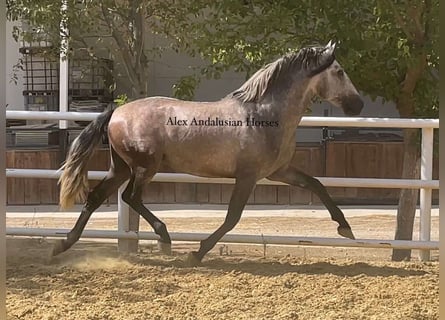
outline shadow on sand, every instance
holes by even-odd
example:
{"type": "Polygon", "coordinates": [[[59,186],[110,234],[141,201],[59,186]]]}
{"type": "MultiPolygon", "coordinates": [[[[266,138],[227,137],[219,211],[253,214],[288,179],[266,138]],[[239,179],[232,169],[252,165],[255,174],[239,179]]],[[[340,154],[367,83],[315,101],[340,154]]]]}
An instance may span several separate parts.
{"type": "Polygon", "coordinates": [[[40,242],[36,239],[29,240],[19,239],[8,239],[7,268],[12,275],[17,268],[30,268],[28,275],[43,272],[48,273],[53,268],[56,274],[59,269],[73,266],[80,261],[91,259],[98,261],[105,260],[101,265],[106,269],[106,262],[112,259],[125,263],[126,267],[136,266],[143,267],[159,267],[169,269],[174,268],[181,273],[207,273],[214,272],[227,273],[231,272],[265,276],[278,276],[291,273],[310,275],[323,275],[330,274],[343,277],[367,276],[374,277],[388,277],[395,276],[399,277],[420,276],[430,273],[421,262],[392,262],[388,261],[366,262],[358,262],[351,259],[345,260],[311,258],[305,259],[298,257],[283,257],[282,259],[272,258],[265,259],[247,256],[241,257],[208,255],[199,267],[191,267],[186,264],[187,253],[174,251],[173,256],[166,256],[154,251],[128,255],[119,255],[115,244],[105,243],[79,243],[69,250],[56,257],[48,257],[51,247],[51,242],[40,242]],[[42,268],[34,268],[38,265],[42,268]]]}

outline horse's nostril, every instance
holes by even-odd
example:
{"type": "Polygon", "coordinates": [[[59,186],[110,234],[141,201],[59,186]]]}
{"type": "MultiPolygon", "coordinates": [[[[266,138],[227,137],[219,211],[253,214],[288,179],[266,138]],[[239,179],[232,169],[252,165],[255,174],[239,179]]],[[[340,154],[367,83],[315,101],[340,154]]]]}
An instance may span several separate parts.
{"type": "Polygon", "coordinates": [[[342,102],[343,110],[346,115],[355,116],[360,114],[363,108],[364,104],[363,100],[359,96],[353,95],[354,96],[349,96],[342,99],[342,102]]]}

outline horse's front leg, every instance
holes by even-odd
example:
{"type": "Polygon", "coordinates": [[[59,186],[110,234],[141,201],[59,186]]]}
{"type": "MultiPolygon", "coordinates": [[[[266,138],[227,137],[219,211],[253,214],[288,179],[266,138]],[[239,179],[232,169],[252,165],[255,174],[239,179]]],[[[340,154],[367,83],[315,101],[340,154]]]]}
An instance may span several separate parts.
{"type": "Polygon", "coordinates": [[[256,179],[253,177],[248,177],[244,178],[237,178],[235,186],[230,199],[228,210],[225,220],[221,226],[212,234],[207,238],[201,241],[199,251],[190,253],[188,260],[188,265],[197,265],[201,263],[201,261],[207,252],[211,250],[222,237],[228,232],[234,228],[239,221],[246,203],[256,183],[256,179]]]}
{"type": "Polygon", "coordinates": [[[337,229],[338,234],[346,238],[355,239],[350,226],[346,220],[343,213],[334,202],[328,193],[326,189],[320,182],[320,181],[292,167],[287,167],[287,168],[279,170],[268,177],[269,180],[278,181],[310,190],[317,195],[328,210],[331,216],[332,220],[338,222],[339,226],[337,229]]]}

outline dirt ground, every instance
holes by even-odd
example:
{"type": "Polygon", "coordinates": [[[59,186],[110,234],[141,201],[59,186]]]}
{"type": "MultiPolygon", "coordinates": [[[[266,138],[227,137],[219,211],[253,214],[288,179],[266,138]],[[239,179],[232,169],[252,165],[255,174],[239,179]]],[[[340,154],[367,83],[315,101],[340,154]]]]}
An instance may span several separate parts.
{"type": "MultiPolygon", "coordinates": [[[[53,239],[9,237],[7,241],[7,320],[24,319],[48,320],[167,319],[404,319],[439,319],[439,274],[438,251],[432,251],[433,262],[419,262],[415,250],[411,262],[390,262],[391,251],[386,249],[369,249],[298,247],[219,244],[206,256],[201,267],[188,267],[185,262],[187,253],[197,248],[198,244],[174,243],[172,256],[160,255],[154,241],[142,241],[138,254],[119,255],[115,241],[82,241],[60,256],[50,258],[53,239]]],[[[285,234],[336,237],[335,224],[327,218],[244,217],[233,233],[285,234]]],[[[395,220],[392,215],[353,217],[348,219],[357,237],[393,239],[395,220]]],[[[211,232],[222,222],[223,218],[170,218],[163,219],[171,231],[182,231],[211,232]]],[[[75,220],[66,218],[41,218],[35,219],[7,218],[8,226],[27,226],[71,228],[75,220]]],[[[91,219],[88,228],[116,228],[116,220],[108,218],[91,219]]],[[[438,239],[438,217],[432,217],[433,241],[438,239]]],[[[141,230],[151,230],[145,223],[141,223],[141,230]]]]}

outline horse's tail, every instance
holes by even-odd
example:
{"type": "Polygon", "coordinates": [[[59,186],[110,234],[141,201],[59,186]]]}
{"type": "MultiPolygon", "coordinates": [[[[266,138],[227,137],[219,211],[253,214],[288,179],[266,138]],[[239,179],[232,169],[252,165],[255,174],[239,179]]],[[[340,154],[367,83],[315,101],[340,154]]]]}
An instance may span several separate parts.
{"type": "Polygon", "coordinates": [[[62,209],[73,207],[75,201],[84,201],[88,190],[87,163],[96,147],[107,130],[107,126],[114,110],[111,109],[101,114],[85,128],[84,128],[80,134],[73,142],[69,150],[67,158],[61,169],[63,172],[59,179],[60,191],[59,203],[62,209]]]}

